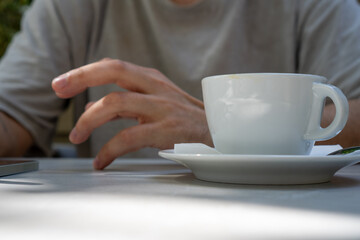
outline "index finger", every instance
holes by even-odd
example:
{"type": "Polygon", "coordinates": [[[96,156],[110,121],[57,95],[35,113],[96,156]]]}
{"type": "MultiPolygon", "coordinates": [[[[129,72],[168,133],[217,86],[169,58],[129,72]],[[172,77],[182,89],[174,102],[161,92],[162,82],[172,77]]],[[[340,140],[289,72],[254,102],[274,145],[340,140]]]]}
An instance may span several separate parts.
{"type": "Polygon", "coordinates": [[[89,64],[84,66],[70,71],[54,79],[52,83],[52,87],[58,96],[62,98],[67,98],[75,96],[90,87],[98,86],[108,84],[116,84],[121,87],[128,90],[143,93],[154,93],[160,88],[155,85],[166,83],[166,81],[159,76],[154,77],[154,72],[147,68],[119,60],[107,60],[89,64]]]}

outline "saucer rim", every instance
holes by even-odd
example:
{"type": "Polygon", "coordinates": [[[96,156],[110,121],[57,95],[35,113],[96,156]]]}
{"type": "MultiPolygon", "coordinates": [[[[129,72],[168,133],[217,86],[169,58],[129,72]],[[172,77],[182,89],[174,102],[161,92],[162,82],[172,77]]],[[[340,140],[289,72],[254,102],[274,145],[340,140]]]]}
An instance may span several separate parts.
{"type": "Polygon", "coordinates": [[[331,177],[339,170],[343,168],[360,162],[360,155],[353,155],[349,156],[343,155],[327,156],[295,155],[249,155],[227,154],[188,154],[174,153],[174,149],[168,149],[159,151],[159,156],[176,162],[188,168],[192,171],[196,178],[207,181],[216,182],[242,184],[288,185],[307,184],[315,184],[330,181],[331,177]]]}
{"type": "Polygon", "coordinates": [[[325,156],[317,155],[260,155],[256,154],[252,155],[246,154],[207,154],[185,153],[175,153],[173,149],[165,149],[158,152],[159,155],[169,155],[187,160],[192,157],[198,159],[215,160],[221,158],[221,160],[233,160],[258,159],[270,160],[278,159],[279,161],[292,159],[297,160],[307,159],[318,160],[325,160],[327,161],[331,159],[334,160],[339,160],[343,159],[350,160],[360,160],[360,155],[323,155],[325,156]]]}

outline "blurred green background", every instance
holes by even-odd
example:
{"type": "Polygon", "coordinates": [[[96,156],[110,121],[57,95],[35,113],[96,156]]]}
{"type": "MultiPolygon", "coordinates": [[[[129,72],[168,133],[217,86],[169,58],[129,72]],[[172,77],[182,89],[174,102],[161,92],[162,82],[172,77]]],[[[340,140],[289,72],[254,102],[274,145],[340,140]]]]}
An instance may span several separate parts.
{"type": "Polygon", "coordinates": [[[33,0],[0,0],[0,58],[4,53],[7,47],[13,36],[20,28],[20,23],[21,17],[26,8],[31,2],[33,0]]]}
{"type": "MultiPolygon", "coordinates": [[[[0,0],[0,60],[4,53],[5,53],[6,49],[12,38],[20,29],[21,18],[23,14],[29,5],[33,0],[0,0]]],[[[72,103],[66,112],[61,115],[58,123],[55,137],[54,141],[62,143],[68,143],[69,141],[67,136],[72,128],[73,122],[72,110],[73,108],[72,103]]]]}

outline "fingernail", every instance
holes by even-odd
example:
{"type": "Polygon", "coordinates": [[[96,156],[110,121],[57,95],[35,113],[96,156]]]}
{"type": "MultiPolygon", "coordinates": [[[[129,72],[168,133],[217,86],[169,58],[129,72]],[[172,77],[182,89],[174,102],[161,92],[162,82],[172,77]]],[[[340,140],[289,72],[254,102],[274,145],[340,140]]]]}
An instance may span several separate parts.
{"type": "Polygon", "coordinates": [[[79,136],[75,128],[73,130],[72,128],[71,134],[70,132],[69,138],[71,142],[76,142],[78,140],[79,136]]]}
{"type": "Polygon", "coordinates": [[[93,162],[93,167],[97,170],[101,170],[102,169],[101,165],[101,161],[100,161],[99,157],[96,157],[93,162]]]}
{"type": "Polygon", "coordinates": [[[66,73],[67,74],[63,74],[59,76],[53,80],[53,84],[58,88],[62,89],[63,88],[67,85],[67,80],[68,74],[66,73]]]}

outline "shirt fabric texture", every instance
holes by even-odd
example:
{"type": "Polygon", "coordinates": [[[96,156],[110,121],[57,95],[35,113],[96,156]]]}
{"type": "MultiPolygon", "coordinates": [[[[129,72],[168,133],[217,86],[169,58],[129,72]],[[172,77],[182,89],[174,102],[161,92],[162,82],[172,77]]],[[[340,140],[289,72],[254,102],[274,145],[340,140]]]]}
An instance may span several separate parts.
{"type": "MultiPolygon", "coordinates": [[[[140,65],[158,69],[177,85],[196,98],[202,99],[200,80],[207,76],[219,74],[263,72],[296,73],[315,74],[325,76],[331,84],[338,86],[349,99],[358,98],[360,94],[359,80],[360,76],[360,13],[358,4],[351,0],[229,0],[225,1],[213,0],[204,0],[192,6],[184,7],[178,6],[167,0],[36,0],[28,10],[23,18],[21,31],[14,39],[0,65],[0,109],[12,116],[30,131],[35,140],[37,149],[46,155],[51,155],[51,143],[58,115],[66,108],[68,101],[57,97],[51,88],[52,79],[72,69],[106,58],[120,59],[140,65]]],[[[89,140],[79,147],[79,157],[95,156],[101,147],[118,132],[127,127],[137,123],[132,120],[122,120],[108,123],[95,130],[89,140]]],[[[124,91],[113,84],[89,89],[75,98],[75,115],[79,118],[87,101],[96,101],[112,91],[124,91]]],[[[125,156],[130,157],[157,157],[157,149],[143,149],[125,156]]]]}

